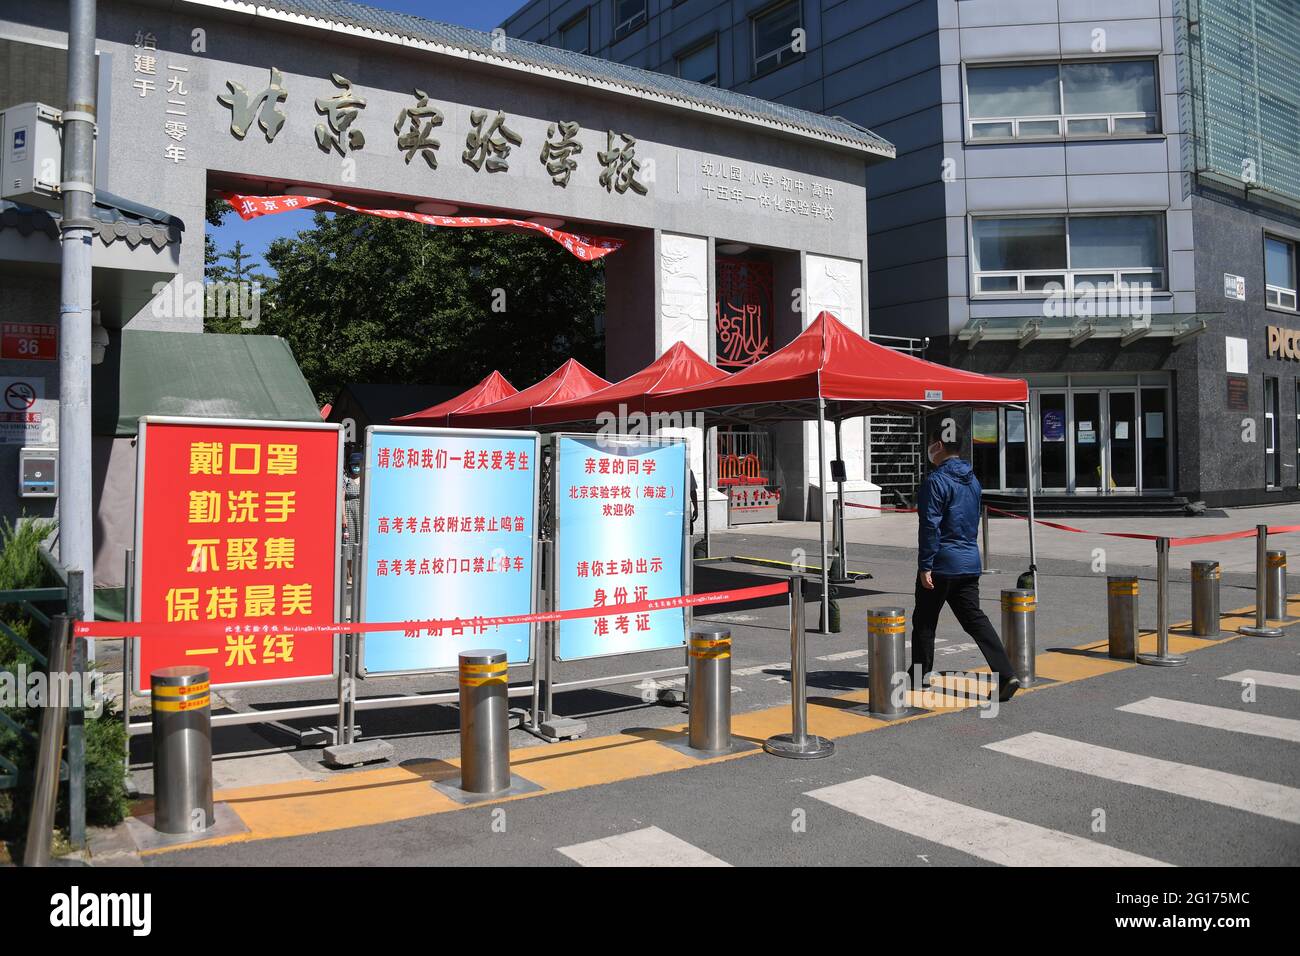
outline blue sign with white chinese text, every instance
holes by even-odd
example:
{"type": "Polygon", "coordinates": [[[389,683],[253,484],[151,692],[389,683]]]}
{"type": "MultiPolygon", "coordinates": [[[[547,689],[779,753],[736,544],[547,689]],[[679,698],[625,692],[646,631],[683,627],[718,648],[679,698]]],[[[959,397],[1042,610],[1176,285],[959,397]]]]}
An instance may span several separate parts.
{"type": "MultiPolygon", "coordinates": [[[[686,478],[687,445],[680,439],[610,436],[556,437],[555,558],[556,609],[561,610],[623,605],[681,596],[686,592],[685,538],[688,502],[686,478]]],[[[689,615],[684,607],[661,610],[632,609],[559,621],[558,659],[568,660],[684,646],[689,615]]]]}
{"type": "Polygon", "coordinates": [[[479,619],[533,613],[534,609],[539,436],[535,433],[387,427],[368,428],[365,461],[360,620],[368,622],[451,620],[447,625],[370,633],[364,636],[363,664],[366,675],[404,673],[456,668],[461,650],[487,647],[505,649],[510,663],[527,663],[531,657],[533,624],[490,624],[479,619]]]}

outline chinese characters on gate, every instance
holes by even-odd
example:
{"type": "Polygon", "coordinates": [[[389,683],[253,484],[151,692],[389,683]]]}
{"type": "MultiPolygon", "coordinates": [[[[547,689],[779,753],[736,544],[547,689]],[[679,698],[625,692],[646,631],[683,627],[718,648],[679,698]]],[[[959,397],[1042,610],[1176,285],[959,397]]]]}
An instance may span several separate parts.
{"type": "MultiPolygon", "coordinates": [[[[314,125],[314,139],[323,152],[336,152],[341,156],[366,148],[367,141],[363,126],[367,100],[355,92],[351,80],[335,72],[330,77],[334,92],[314,99],[314,109],[324,119],[314,125]]],[[[266,87],[254,92],[235,80],[226,80],[226,91],[216,98],[230,113],[230,133],[242,141],[256,122],[268,143],[274,142],[288,118],[283,106],[290,97],[281,72],[272,66],[266,87]]],[[[508,173],[513,148],[524,146],[524,136],[510,126],[506,111],[471,110],[460,161],[476,172],[508,173]]],[[[429,93],[418,88],[413,91],[414,102],[400,109],[392,125],[393,145],[402,154],[407,165],[418,155],[432,172],[437,170],[441,143],[431,132],[444,125],[444,113],[430,102],[429,93]]],[[[606,130],[606,148],[595,152],[596,182],[609,193],[647,195],[648,189],[635,138],[620,131],[606,130]]],[[[549,125],[537,157],[556,186],[566,187],[577,170],[583,147],[577,139],[582,130],[576,121],[557,121],[549,125]]],[[[138,34],[137,47],[156,52],[156,41],[151,34],[138,34]]],[[[153,90],[153,81],[137,76],[135,87],[143,97],[153,90]]],[[[142,61],[154,70],[157,57],[152,53],[136,55],[137,72],[142,61]]],[[[169,153],[167,158],[184,161],[184,147],[175,155],[169,153]]]]}

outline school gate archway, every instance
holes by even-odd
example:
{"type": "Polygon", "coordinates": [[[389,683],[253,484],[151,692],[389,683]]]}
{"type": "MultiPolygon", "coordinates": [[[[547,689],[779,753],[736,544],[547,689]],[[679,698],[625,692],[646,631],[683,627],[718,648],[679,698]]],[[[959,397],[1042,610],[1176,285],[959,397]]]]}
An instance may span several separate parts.
{"type": "MultiPolygon", "coordinates": [[[[771,269],[773,284],[770,349],[789,342],[823,309],[866,334],[866,166],[894,156],[891,144],[847,122],[572,53],[398,14],[321,2],[251,4],[225,0],[126,3],[100,0],[97,187],[183,220],[184,236],[171,235],[174,284],[202,281],[204,200],[218,188],[249,194],[280,194],[296,189],[376,208],[424,209],[560,221],[566,231],[615,236],[625,244],[607,259],[606,376],[618,380],[681,340],[710,360],[717,359],[716,262],[752,251],[771,269]]],[[[808,485],[818,483],[814,425],[793,423],[775,430],[775,453],[786,481],[782,516],[802,518],[809,514],[808,485]]],[[[66,4],[6,4],[0,34],[17,47],[41,51],[66,47],[66,4]]],[[[147,298],[125,296],[109,326],[200,331],[202,318],[182,314],[159,319],[147,298]]],[[[843,430],[849,497],[871,502],[865,430],[860,419],[843,430]]],[[[32,321],[57,321],[57,283],[47,302],[34,303],[32,321]]],[[[691,457],[700,478],[702,449],[697,435],[691,457]]]]}

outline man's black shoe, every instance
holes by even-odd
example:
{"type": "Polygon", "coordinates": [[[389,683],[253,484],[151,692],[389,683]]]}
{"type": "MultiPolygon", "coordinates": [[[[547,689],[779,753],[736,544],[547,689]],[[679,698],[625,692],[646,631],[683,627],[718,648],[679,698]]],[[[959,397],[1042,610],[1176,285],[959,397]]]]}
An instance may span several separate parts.
{"type": "Polygon", "coordinates": [[[999,702],[1008,702],[1021,687],[1020,681],[1013,676],[1008,679],[999,681],[999,702]]]}

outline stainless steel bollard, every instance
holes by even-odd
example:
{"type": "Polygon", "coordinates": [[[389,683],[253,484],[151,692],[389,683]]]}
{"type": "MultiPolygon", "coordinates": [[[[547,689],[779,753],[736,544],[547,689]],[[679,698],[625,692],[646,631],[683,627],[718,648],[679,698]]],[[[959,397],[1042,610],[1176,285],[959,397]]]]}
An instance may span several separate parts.
{"type": "Polygon", "coordinates": [[[1283,621],[1287,619],[1287,565],[1286,552],[1281,550],[1268,550],[1267,555],[1266,616],[1268,620],[1283,621]]]}
{"type": "Polygon", "coordinates": [[[1267,622],[1268,560],[1267,537],[1269,527],[1265,524],[1257,524],[1256,529],[1256,610],[1254,625],[1245,625],[1238,628],[1238,633],[1249,636],[1266,637],[1281,637],[1283,633],[1280,628],[1272,627],[1267,622]]]}
{"type": "Polygon", "coordinates": [[[1138,642],[1138,617],[1139,579],[1134,576],[1107,576],[1108,657],[1132,661],[1136,659],[1138,642]]]}
{"type": "Polygon", "coordinates": [[[868,610],[869,715],[893,719],[907,714],[906,690],[909,681],[908,666],[906,658],[906,624],[905,609],[898,607],[886,607],[868,610]],[[903,699],[901,703],[895,698],[901,685],[903,699]]]}
{"type": "Polygon", "coordinates": [[[713,629],[696,627],[691,632],[689,654],[689,710],[688,743],[691,748],[703,751],[728,751],[731,747],[731,634],[728,628],[713,629]]]}
{"type": "Polygon", "coordinates": [[[1191,562],[1192,602],[1192,635],[1202,637],[1208,636],[1217,637],[1220,632],[1221,612],[1220,593],[1221,570],[1218,561],[1200,560],[1191,562]]]}
{"type": "Polygon", "coordinates": [[[1035,625],[1036,599],[1034,590],[1020,589],[1001,590],[1001,612],[1002,636],[1007,653],[1022,687],[1032,687],[1036,681],[1036,636],[1035,625]]]}
{"type": "Polygon", "coordinates": [[[209,668],[197,665],[176,665],[151,672],[152,734],[154,763],[155,811],[154,828],[162,833],[173,834],[198,833],[210,828],[214,822],[209,668]]]}
{"type": "Polygon", "coordinates": [[[469,793],[481,794],[502,792],[511,788],[509,755],[508,692],[508,667],[506,650],[476,649],[459,652],[461,784],[460,789],[469,793]]]}

